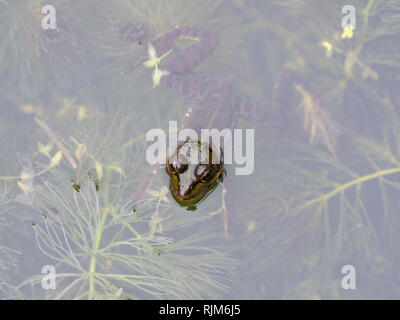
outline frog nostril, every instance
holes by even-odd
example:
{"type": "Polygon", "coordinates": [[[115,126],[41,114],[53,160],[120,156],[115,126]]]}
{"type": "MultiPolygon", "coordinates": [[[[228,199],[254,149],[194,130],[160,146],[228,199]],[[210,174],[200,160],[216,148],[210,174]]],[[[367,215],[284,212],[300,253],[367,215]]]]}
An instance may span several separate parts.
{"type": "Polygon", "coordinates": [[[180,173],[184,173],[188,168],[188,164],[180,164],[178,171],[180,173]]]}

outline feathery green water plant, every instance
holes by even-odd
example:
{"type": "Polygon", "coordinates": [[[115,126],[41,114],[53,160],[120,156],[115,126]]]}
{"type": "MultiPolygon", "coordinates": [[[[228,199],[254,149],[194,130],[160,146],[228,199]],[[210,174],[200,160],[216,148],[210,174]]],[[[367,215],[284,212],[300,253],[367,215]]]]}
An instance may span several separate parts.
{"type": "Polygon", "coordinates": [[[88,69],[95,57],[92,45],[94,40],[90,35],[90,29],[95,24],[91,17],[87,15],[88,9],[88,4],[92,5],[91,1],[84,1],[77,3],[61,0],[57,0],[52,3],[56,10],[56,29],[44,30],[42,26],[42,20],[44,16],[41,12],[42,8],[49,3],[39,0],[28,1],[20,0],[11,1],[5,0],[0,3],[0,15],[2,34],[0,38],[0,74],[7,80],[1,87],[28,102],[38,101],[41,94],[48,95],[49,88],[53,89],[72,89],[71,83],[75,84],[79,82],[87,84],[84,71],[88,69]]]}
{"type": "MultiPolygon", "coordinates": [[[[394,44],[400,20],[395,18],[398,12],[398,2],[372,1],[355,1],[357,12],[357,28],[351,32],[341,29],[341,3],[335,3],[330,6],[323,2],[309,1],[298,7],[295,15],[279,12],[269,19],[271,6],[250,5],[246,14],[253,17],[243,30],[251,36],[264,30],[271,38],[279,37],[286,50],[280,55],[281,63],[295,72],[298,80],[287,83],[285,95],[293,97],[286,105],[293,114],[287,126],[289,136],[272,135],[266,147],[264,140],[258,147],[263,150],[257,163],[262,163],[264,170],[259,169],[253,181],[244,179],[241,187],[247,194],[236,192],[235,196],[242,199],[236,209],[238,228],[242,234],[238,250],[251,261],[242,268],[254,275],[253,292],[268,298],[345,298],[341,286],[340,270],[343,265],[352,264],[364,275],[363,282],[366,289],[348,296],[354,298],[378,297],[376,278],[389,289],[387,297],[399,292],[392,280],[399,278],[394,271],[400,262],[395,247],[399,240],[398,232],[399,222],[397,211],[399,166],[398,145],[399,107],[398,82],[398,46],[394,44]],[[253,187],[263,185],[262,189],[253,187]]],[[[256,66],[264,65],[258,60],[256,66]]],[[[269,53],[265,59],[271,59],[269,53]]]]}
{"type": "MultiPolygon", "coordinates": [[[[85,139],[81,135],[84,130],[75,131],[77,135],[71,137],[69,143],[64,140],[66,148],[77,163],[76,170],[63,156],[59,164],[40,174],[40,185],[35,186],[33,193],[34,200],[32,209],[33,233],[39,249],[56,267],[56,290],[43,290],[40,286],[43,275],[35,275],[24,281],[19,288],[23,291],[25,286],[33,285],[35,297],[63,299],[108,299],[113,297],[136,299],[150,298],[161,299],[182,299],[218,297],[229,288],[229,275],[235,267],[235,260],[214,244],[221,235],[210,225],[199,228],[199,218],[170,213],[171,209],[164,187],[155,197],[150,195],[142,201],[126,200],[129,194],[133,194],[137,173],[142,167],[144,150],[140,142],[123,149],[124,141],[135,132],[132,117],[122,122],[115,116],[106,134],[93,138],[92,133],[85,139]],[[102,144],[94,145],[93,140],[100,140],[102,144]],[[181,221],[165,223],[177,219],[181,221]]],[[[43,160],[38,159],[36,163],[37,168],[48,167],[43,160]]],[[[101,121],[101,129],[107,122],[101,121]]],[[[203,216],[200,220],[209,219],[203,216]]]]}

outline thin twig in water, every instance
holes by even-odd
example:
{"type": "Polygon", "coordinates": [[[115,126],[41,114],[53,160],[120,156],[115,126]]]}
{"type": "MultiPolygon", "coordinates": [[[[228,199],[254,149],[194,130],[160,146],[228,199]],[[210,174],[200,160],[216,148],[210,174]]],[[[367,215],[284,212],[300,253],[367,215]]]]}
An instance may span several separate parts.
{"type": "Polygon", "coordinates": [[[51,130],[44,121],[39,119],[35,116],[35,121],[45,132],[52,141],[61,151],[66,158],[74,169],[77,169],[77,165],[76,163],[66,148],[51,130]]]}

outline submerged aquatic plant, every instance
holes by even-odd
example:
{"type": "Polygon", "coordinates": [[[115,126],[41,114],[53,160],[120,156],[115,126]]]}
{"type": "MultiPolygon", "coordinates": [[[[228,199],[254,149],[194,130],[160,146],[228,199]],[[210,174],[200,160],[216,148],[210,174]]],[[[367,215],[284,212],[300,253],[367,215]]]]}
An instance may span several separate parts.
{"type": "Polygon", "coordinates": [[[35,275],[25,280],[19,287],[23,293],[26,286],[33,285],[35,298],[41,297],[60,299],[108,299],[117,298],[141,299],[145,298],[162,299],[186,299],[218,297],[229,288],[229,276],[236,264],[235,260],[223,251],[223,246],[216,244],[220,235],[209,224],[199,228],[199,223],[209,220],[207,216],[197,217],[184,214],[171,214],[165,186],[160,192],[141,201],[127,200],[132,193],[137,182],[138,171],[142,171],[144,149],[140,142],[128,141],[128,132],[131,136],[138,130],[133,130],[137,121],[134,117],[116,117],[109,123],[107,117],[100,122],[99,128],[109,125],[107,133],[100,136],[84,135],[85,129],[74,130],[70,139],[60,141],[77,164],[76,168],[64,157],[54,166],[49,166],[42,149],[34,165],[43,173],[39,176],[40,184],[36,185],[33,192],[34,200],[32,210],[33,229],[32,234],[40,251],[56,268],[56,290],[44,291],[40,285],[43,275],[35,275]],[[45,172],[40,168],[49,168],[45,172]]]}
{"type": "MultiPolygon", "coordinates": [[[[14,228],[12,207],[14,190],[11,184],[4,180],[0,179],[0,299],[11,298],[15,298],[18,294],[13,285],[12,278],[19,269],[21,253],[18,247],[10,236],[10,231],[14,228]]],[[[9,167],[10,168],[15,161],[11,155],[13,151],[15,151],[16,142],[19,141],[19,135],[15,134],[14,140],[8,139],[8,133],[11,127],[10,123],[5,122],[0,116],[0,144],[2,147],[2,152],[1,173],[5,172],[5,168],[9,167]]]]}
{"type": "Polygon", "coordinates": [[[169,1],[119,0],[110,4],[102,3],[101,10],[106,18],[99,21],[98,29],[94,33],[99,46],[105,51],[107,57],[113,59],[115,64],[120,66],[125,62],[125,70],[138,59],[137,52],[143,53],[141,47],[145,47],[146,43],[169,31],[178,25],[193,25],[204,24],[204,20],[216,20],[212,16],[222,1],[196,1],[190,2],[178,0],[173,2],[169,1]],[[195,16],[192,12],[196,12],[195,16]]]}
{"type": "Polygon", "coordinates": [[[164,28],[168,28],[177,25],[187,24],[187,21],[191,21],[191,25],[196,25],[199,23],[204,23],[204,19],[211,17],[217,8],[221,5],[222,1],[197,1],[189,2],[182,0],[173,1],[173,2],[165,0],[159,1],[127,0],[129,1],[121,1],[120,4],[126,12],[129,12],[139,20],[144,21],[149,21],[155,24],[155,27],[158,32],[164,28]]]}
{"type": "MultiPolygon", "coordinates": [[[[19,252],[4,245],[0,244],[0,293],[3,289],[3,286],[5,286],[9,280],[8,272],[11,270],[18,267],[18,258],[19,252]]],[[[7,220],[6,216],[8,211],[8,207],[12,199],[9,195],[5,190],[4,192],[0,194],[0,236],[3,241],[4,234],[4,229],[11,226],[10,225],[7,220]]]]}
{"type": "MultiPolygon", "coordinates": [[[[374,0],[354,2],[362,14],[356,30],[342,30],[340,24],[340,5],[313,1],[277,1],[278,5],[294,8],[295,15],[274,11],[273,2],[236,0],[232,8],[226,2],[212,1],[121,1],[99,5],[99,17],[110,8],[107,19],[99,19],[91,39],[99,42],[106,59],[112,59],[119,71],[106,75],[116,77],[125,87],[112,90],[119,99],[109,99],[109,110],[136,109],[140,87],[130,90],[136,85],[119,72],[139,60],[133,59],[140,41],[165,33],[177,24],[212,26],[222,39],[214,60],[210,59],[201,68],[214,68],[209,75],[221,74],[224,81],[230,81],[254,96],[261,96],[266,87],[272,87],[273,80],[283,64],[301,76],[304,82],[291,82],[285,88],[295,94],[290,102],[296,123],[289,138],[274,135],[258,149],[266,152],[257,159],[256,177],[239,179],[234,212],[229,215],[230,229],[238,244],[229,250],[242,255],[244,262],[235,287],[235,298],[249,297],[244,288],[248,283],[255,297],[328,298],[339,297],[337,274],[342,265],[352,262],[371,276],[365,281],[375,285],[383,271],[396,277],[398,232],[399,220],[396,210],[398,206],[400,149],[398,79],[398,46],[395,40],[399,29],[399,2],[374,0]],[[271,44],[284,43],[286,54],[271,49],[271,44]],[[256,45],[257,50],[246,50],[256,45]],[[217,18],[216,12],[226,19],[217,18]]],[[[128,200],[147,167],[143,160],[142,121],[135,117],[85,117],[83,110],[77,121],[69,119],[39,119],[35,122],[45,135],[31,161],[37,175],[31,186],[29,218],[34,224],[31,235],[37,242],[38,256],[55,265],[57,274],[56,290],[43,291],[40,285],[44,275],[33,275],[18,287],[29,297],[29,286],[33,284],[33,298],[215,298],[230,289],[231,274],[237,263],[220,243],[221,225],[214,224],[205,207],[191,216],[173,206],[165,188],[156,183],[143,201],[128,200]]],[[[60,55],[56,34],[37,34],[36,20],[20,2],[0,1],[2,22],[6,25],[15,17],[21,17],[0,42],[14,41],[14,46],[0,51],[4,60],[13,64],[0,66],[3,75],[11,70],[11,80],[21,86],[18,74],[43,80],[42,66],[57,70],[70,66],[78,67],[85,59],[80,50],[60,55]],[[53,59],[49,65],[40,60],[45,56],[53,59]],[[69,53],[75,58],[72,64],[67,60],[69,53]],[[31,35],[37,42],[26,41],[31,35]]],[[[188,104],[165,105],[158,94],[153,106],[146,100],[146,112],[154,106],[157,126],[166,118],[184,117],[188,104]]],[[[71,48],[77,49],[80,37],[71,25],[71,48]]],[[[24,81],[25,91],[36,90],[30,79],[24,81]]],[[[372,284],[368,292],[360,292],[358,297],[374,296],[372,284]]],[[[69,3],[61,1],[70,19],[69,3]]],[[[19,175],[22,184],[30,181],[26,175],[19,175]]],[[[73,77],[81,74],[82,69],[71,72],[73,77]]],[[[70,21],[82,22],[86,20],[75,17],[70,21]]],[[[387,280],[380,286],[393,287],[387,280]]],[[[215,192],[207,201],[217,200],[215,192]]],[[[394,288],[387,291],[399,294],[394,288]]]]}
{"type": "Polygon", "coordinates": [[[365,275],[363,279],[364,290],[357,290],[351,297],[356,298],[393,297],[399,294],[396,271],[400,262],[396,247],[400,239],[398,232],[400,221],[397,213],[400,169],[399,154],[399,120],[398,67],[398,47],[395,43],[400,25],[400,20],[395,18],[399,12],[399,2],[372,1],[358,1],[354,4],[358,10],[357,28],[352,32],[341,29],[341,5],[336,3],[329,6],[324,2],[305,1],[295,16],[279,13],[266,20],[270,6],[249,7],[248,15],[253,17],[245,28],[250,36],[261,30],[281,39],[287,50],[282,56],[281,64],[295,74],[297,80],[288,81],[283,89],[285,106],[292,114],[284,135],[271,137],[267,145],[258,146],[266,152],[257,161],[268,169],[256,171],[257,177],[240,187],[248,192],[245,196],[238,192],[234,195],[243,200],[236,209],[238,228],[243,235],[239,249],[245,256],[254,258],[242,267],[253,281],[251,289],[255,297],[292,298],[346,298],[341,290],[340,271],[343,265],[352,264],[365,275]],[[386,293],[381,291],[383,287],[390,288],[386,293]]]}
{"type": "Polygon", "coordinates": [[[43,30],[42,25],[42,20],[44,16],[41,11],[48,2],[41,0],[26,1],[22,0],[5,0],[0,3],[0,24],[3,31],[0,37],[0,74],[4,80],[2,88],[28,102],[37,101],[39,95],[44,93],[48,96],[49,86],[52,90],[56,88],[71,89],[71,83],[76,84],[79,80],[86,84],[83,70],[87,70],[94,58],[93,49],[93,39],[90,35],[90,27],[94,25],[92,18],[87,14],[91,1],[84,1],[77,3],[61,0],[51,2],[56,10],[56,29],[43,30]]]}

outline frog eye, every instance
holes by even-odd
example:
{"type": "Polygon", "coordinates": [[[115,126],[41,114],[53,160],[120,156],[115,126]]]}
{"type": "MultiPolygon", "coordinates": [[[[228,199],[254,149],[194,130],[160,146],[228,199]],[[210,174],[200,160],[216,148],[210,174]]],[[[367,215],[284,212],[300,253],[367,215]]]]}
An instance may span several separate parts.
{"type": "Polygon", "coordinates": [[[198,165],[195,172],[196,177],[200,179],[203,182],[207,182],[211,180],[213,176],[213,172],[212,167],[210,167],[203,165],[198,165]]]}
{"type": "Polygon", "coordinates": [[[201,179],[203,182],[207,182],[211,180],[213,176],[212,175],[212,171],[213,170],[209,169],[202,175],[201,179]]]}

